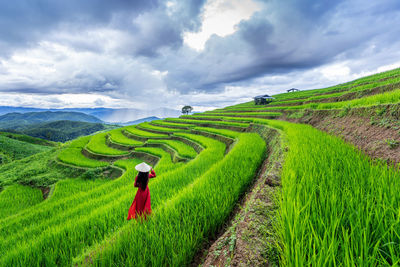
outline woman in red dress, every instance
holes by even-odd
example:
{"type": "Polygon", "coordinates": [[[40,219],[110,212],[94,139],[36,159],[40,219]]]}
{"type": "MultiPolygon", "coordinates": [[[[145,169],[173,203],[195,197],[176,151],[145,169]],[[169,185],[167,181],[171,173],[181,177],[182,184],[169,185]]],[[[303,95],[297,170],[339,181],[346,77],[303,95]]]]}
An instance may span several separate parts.
{"type": "Polygon", "coordinates": [[[146,216],[151,214],[151,210],[150,193],[148,186],[148,182],[149,178],[153,178],[157,176],[154,171],[150,166],[143,162],[143,163],[136,165],[135,169],[139,171],[138,175],[135,178],[134,187],[138,187],[137,192],[132,204],[129,209],[128,214],[127,220],[134,219],[140,216],[144,216],[145,219],[146,216]],[[152,171],[149,173],[150,169],[152,171]]]}

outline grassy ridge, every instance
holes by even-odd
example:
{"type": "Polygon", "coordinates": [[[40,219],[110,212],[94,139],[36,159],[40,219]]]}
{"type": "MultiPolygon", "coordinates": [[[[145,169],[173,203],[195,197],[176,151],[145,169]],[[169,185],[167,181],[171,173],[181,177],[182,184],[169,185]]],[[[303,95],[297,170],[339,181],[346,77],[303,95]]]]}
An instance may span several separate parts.
{"type": "Polygon", "coordinates": [[[87,144],[90,140],[91,136],[85,136],[87,137],[82,137],[73,141],[68,147],[60,151],[60,152],[57,156],[58,160],[64,163],[81,167],[90,167],[88,168],[102,167],[110,165],[106,162],[99,161],[85,157],[82,153],[82,150],[87,144]]]}
{"type": "MultiPolygon", "coordinates": [[[[203,113],[207,115],[207,117],[222,116],[245,116],[264,117],[278,117],[282,115],[282,113],[280,112],[228,112],[224,111],[226,112],[213,112],[203,113]]],[[[199,114],[198,118],[203,116],[199,114]]]]}
{"type": "Polygon", "coordinates": [[[212,125],[231,126],[242,127],[244,128],[249,126],[250,125],[246,123],[232,122],[219,121],[205,120],[186,119],[178,119],[172,118],[168,118],[165,120],[175,122],[179,122],[195,124],[207,124],[212,125]]]}
{"type": "Polygon", "coordinates": [[[12,161],[21,159],[41,152],[48,151],[53,148],[49,146],[40,145],[22,141],[18,140],[2,135],[0,135],[0,164],[8,163],[12,161]]]}
{"type": "Polygon", "coordinates": [[[124,151],[116,149],[109,147],[106,143],[107,133],[101,133],[95,135],[90,138],[90,140],[86,146],[87,149],[97,154],[109,155],[113,156],[114,155],[125,155],[129,154],[129,151],[124,151]]]}
{"type": "Polygon", "coordinates": [[[238,137],[240,133],[238,132],[233,131],[224,129],[219,129],[207,127],[195,127],[194,130],[202,131],[210,133],[217,134],[231,138],[236,138],[238,137]]]}
{"type": "Polygon", "coordinates": [[[170,147],[176,151],[180,156],[187,158],[195,158],[197,155],[196,151],[190,146],[186,144],[176,140],[155,140],[149,139],[147,142],[147,143],[152,144],[164,144],[170,147]]]}
{"type": "Polygon", "coordinates": [[[143,145],[143,142],[136,140],[131,139],[125,136],[122,132],[123,128],[119,128],[119,129],[112,130],[108,132],[111,141],[115,143],[130,146],[139,146],[143,145]]]}
{"type": "Polygon", "coordinates": [[[139,124],[139,126],[145,129],[153,130],[167,133],[178,132],[187,131],[189,130],[183,129],[173,128],[169,128],[160,126],[156,126],[148,123],[148,122],[144,123],[139,124]]]}
{"type": "Polygon", "coordinates": [[[134,126],[130,126],[125,128],[128,132],[134,135],[147,138],[166,138],[169,136],[166,134],[159,134],[146,131],[138,129],[134,126]]]}
{"type": "Polygon", "coordinates": [[[191,124],[178,123],[170,122],[163,120],[158,120],[156,121],[152,121],[151,124],[163,126],[167,127],[168,126],[178,128],[189,128],[194,126],[191,124]]]}

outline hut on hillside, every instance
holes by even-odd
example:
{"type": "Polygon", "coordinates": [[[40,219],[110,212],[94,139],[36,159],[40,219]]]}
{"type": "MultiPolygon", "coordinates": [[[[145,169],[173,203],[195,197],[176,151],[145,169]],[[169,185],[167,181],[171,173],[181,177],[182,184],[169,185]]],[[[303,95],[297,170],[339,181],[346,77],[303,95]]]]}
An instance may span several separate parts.
{"type": "Polygon", "coordinates": [[[255,97],[254,96],[254,101],[255,105],[258,105],[267,104],[273,101],[275,98],[268,95],[260,95],[255,97]]]}
{"type": "Polygon", "coordinates": [[[287,92],[296,92],[301,90],[294,88],[290,88],[292,89],[288,89],[287,92]]]}

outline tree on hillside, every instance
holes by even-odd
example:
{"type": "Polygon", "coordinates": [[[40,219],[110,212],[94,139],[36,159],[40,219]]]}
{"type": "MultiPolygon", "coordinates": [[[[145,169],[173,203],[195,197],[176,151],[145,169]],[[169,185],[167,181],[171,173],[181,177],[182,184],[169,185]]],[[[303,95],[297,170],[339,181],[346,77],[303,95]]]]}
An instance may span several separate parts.
{"type": "Polygon", "coordinates": [[[193,108],[190,106],[187,105],[182,108],[182,113],[188,115],[191,111],[192,113],[193,108]]]}

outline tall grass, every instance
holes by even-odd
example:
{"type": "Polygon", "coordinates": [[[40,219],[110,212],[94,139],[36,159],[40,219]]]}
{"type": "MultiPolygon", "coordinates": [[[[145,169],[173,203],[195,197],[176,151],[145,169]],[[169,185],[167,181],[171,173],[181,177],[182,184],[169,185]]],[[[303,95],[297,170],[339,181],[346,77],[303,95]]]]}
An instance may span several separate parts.
{"type": "Polygon", "coordinates": [[[37,204],[44,200],[43,198],[41,190],[37,188],[32,188],[28,186],[24,186],[17,184],[6,187],[0,194],[0,219],[4,218],[32,207],[37,204]]]}
{"type": "Polygon", "coordinates": [[[400,199],[400,176],[398,170],[372,162],[369,158],[350,145],[339,139],[305,125],[301,125],[280,121],[267,121],[269,125],[279,128],[286,134],[290,146],[286,156],[282,174],[282,193],[280,205],[280,216],[279,227],[282,250],[282,264],[290,266],[367,266],[398,265],[400,260],[400,219],[399,215],[400,199]]]}

